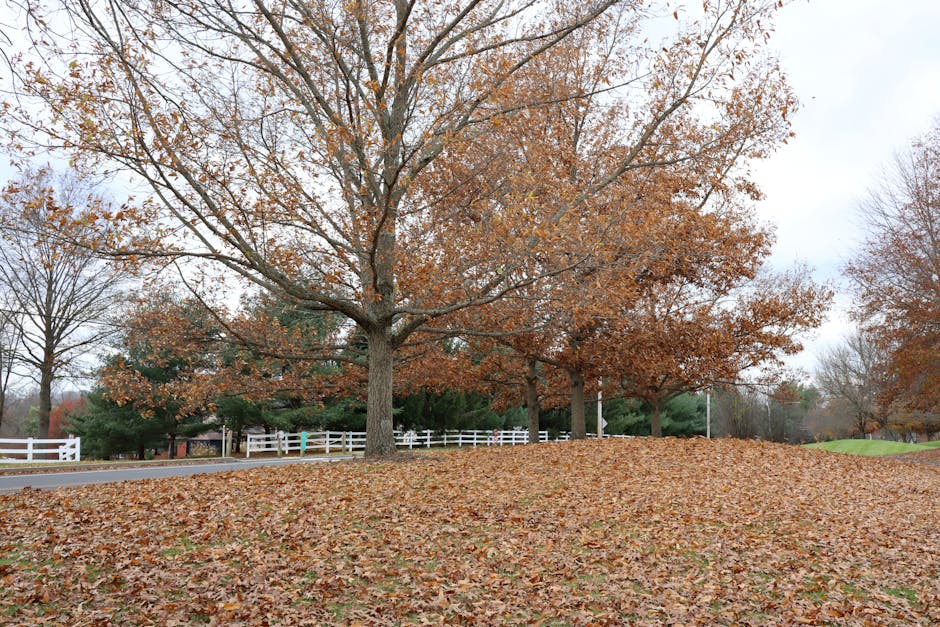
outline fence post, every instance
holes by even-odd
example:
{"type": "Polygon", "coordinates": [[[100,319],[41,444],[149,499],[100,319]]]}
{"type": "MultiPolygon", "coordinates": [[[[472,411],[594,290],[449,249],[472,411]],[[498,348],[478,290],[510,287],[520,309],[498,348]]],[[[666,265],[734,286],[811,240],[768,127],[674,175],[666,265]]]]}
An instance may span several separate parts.
{"type": "Polygon", "coordinates": [[[28,437],[27,440],[27,461],[33,461],[33,437],[28,437]]]}
{"type": "Polygon", "coordinates": [[[431,444],[431,430],[427,429],[429,430],[426,430],[426,448],[430,448],[431,444]]]}
{"type": "Polygon", "coordinates": [[[328,455],[330,454],[330,432],[328,429],[325,433],[325,454],[328,455]]]}
{"type": "Polygon", "coordinates": [[[81,437],[76,437],[75,440],[75,462],[81,461],[81,437]]]}

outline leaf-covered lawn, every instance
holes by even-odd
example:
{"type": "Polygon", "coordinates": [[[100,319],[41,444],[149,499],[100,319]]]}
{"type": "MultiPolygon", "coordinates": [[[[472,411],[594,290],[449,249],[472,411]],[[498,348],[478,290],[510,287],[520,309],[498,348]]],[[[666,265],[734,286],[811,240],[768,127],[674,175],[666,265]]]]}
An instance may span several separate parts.
{"type": "Polygon", "coordinates": [[[940,622],[940,467],[901,461],[841,456],[793,447],[728,440],[643,439],[451,451],[403,462],[325,464],[258,469],[235,473],[0,496],[0,622],[71,624],[285,624],[363,623],[600,624],[825,623],[927,625],[940,622]]]}

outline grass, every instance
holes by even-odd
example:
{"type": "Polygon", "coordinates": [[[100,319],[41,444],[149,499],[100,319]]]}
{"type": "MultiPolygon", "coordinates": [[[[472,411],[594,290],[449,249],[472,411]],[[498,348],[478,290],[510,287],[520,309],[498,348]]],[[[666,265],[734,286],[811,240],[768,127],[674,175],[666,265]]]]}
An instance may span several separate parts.
{"type": "Polygon", "coordinates": [[[940,440],[923,444],[912,444],[899,442],[876,440],[847,439],[803,445],[807,448],[820,449],[832,452],[866,456],[876,456],[893,455],[920,452],[940,447],[940,440]]]}

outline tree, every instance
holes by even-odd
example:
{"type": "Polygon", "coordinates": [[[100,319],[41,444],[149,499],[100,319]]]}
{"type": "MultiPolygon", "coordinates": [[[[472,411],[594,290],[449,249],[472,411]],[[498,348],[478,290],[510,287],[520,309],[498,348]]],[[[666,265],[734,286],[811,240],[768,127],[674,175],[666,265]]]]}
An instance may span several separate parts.
{"type": "Polygon", "coordinates": [[[146,449],[154,449],[165,445],[169,425],[151,415],[145,416],[131,403],[120,404],[108,399],[105,390],[99,388],[92,391],[85,398],[84,404],[68,415],[65,425],[68,432],[82,438],[82,452],[84,456],[103,459],[108,459],[116,455],[126,453],[135,453],[138,459],[145,459],[146,449]]]}
{"type": "Polygon", "coordinates": [[[761,437],[768,441],[797,443],[806,441],[809,435],[805,425],[805,420],[811,410],[816,407],[819,397],[819,392],[814,386],[806,386],[790,381],[782,381],[767,395],[767,419],[761,431],[761,437]]]}
{"type": "Polygon", "coordinates": [[[0,302],[0,427],[6,414],[7,399],[11,389],[14,367],[17,362],[17,357],[20,347],[23,327],[21,323],[22,315],[15,309],[0,302]]]}
{"type": "MultiPolygon", "coordinates": [[[[584,203],[627,172],[662,165],[662,147],[670,147],[669,162],[684,160],[709,149],[753,102],[787,92],[761,55],[767,25],[778,3],[748,0],[708,3],[700,20],[680,22],[673,40],[651,45],[639,27],[647,12],[643,2],[607,0],[565,4],[530,0],[466,0],[460,3],[274,0],[247,4],[194,3],[149,5],[126,0],[62,3],[81,38],[64,42],[38,10],[28,32],[40,33],[31,56],[17,66],[18,90],[51,106],[51,115],[12,105],[8,116],[53,145],[75,149],[77,160],[96,159],[128,169],[151,188],[153,197],[112,216],[134,236],[113,244],[113,254],[200,258],[310,309],[334,311],[354,322],[368,342],[367,455],[393,453],[393,375],[395,355],[413,333],[460,309],[483,306],[580,263],[537,264],[540,255],[589,215],[584,203]],[[533,203],[523,182],[543,176],[507,159],[506,187],[477,186],[472,176],[455,187],[435,185],[447,165],[463,163],[466,152],[480,148],[498,165],[503,155],[497,143],[487,141],[498,128],[548,103],[586,98],[583,82],[567,92],[548,75],[528,72],[547,53],[588,28],[596,29],[591,51],[619,59],[595,85],[624,115],[608,127],[606,158],[586,177],[542,203],[533,203]],[[710,133],[681,132],[701,102],[710,133]]],[[[785,118],[793,102],[785,96],[779,114],[785,118]]]]}
{"type": "Polygon", "coordinates": [[[4,318],[19,337],[19,361],[35,369],[39,390],[39,437],[48,437],[53,384],[66,368],[112,332],[106,318],[114,305],[122,275],[120,270],[102,260],[81,243],[82,239],[99,235],[94,226],[71,220],[75,215],[86,210],[99,210],[106,204],[75,172],[56,176],[49,168],[37,171],[28,171],[6,188],[0,200],[0,283],[9,300],[14,315],[4,318]]]}
{"type": "Polygon", "coordinates": [[[600,336],[595,351],[611,355],[611,376],[616,377],[625,395],[642,399],[651,406],[651,434],[661,436],[660,413],[667,402],[684,392],[701,390],[718,381],[735,381],[747,369],[779,365],[782,356],[796,353],[803,348],[798,339],[800,334],[819,325],[832,297],[830,288],[813,283],[805,267],[782,273],[757,273],[767,251],[759,249],[753,256],[736,256],[730,251],[723,256],[732,268],[687,280],[677,280],[651,290],[611,322],[607,336],[600,336]]]}
{"type": "MultiPolygon", "coordinates": [[[[112,411],[111,403],[118,407],[131,406],[135,416],[152,419],[169,441],[169,456],[174,457],[176,437],[195,435],[213,427],[204,420],[228,391],[244,382],[243,361],[224,350],[220,320],[196,298],[182,296],[170,288],[156,287],[145,295],[129,303],[124,312],[121,337],[116,347],[119,352],[111,356],[99,373],[98,382],[104,404],[99,404],[106,414],[114,414],[118,417],[128,415],[112,411]],[[223,360],[235,361],[223,368],[223,360]]],[[[262,379],[258,369],[250,369],[252,375],[262,379]]],[[[265,388],[261,381],[258,387],[265,388]]]]}
{"type": "Polygon", "coordinates": [[[759,433],[759,426],[762,421],[762,415],[766,416],[766,405],[760,401],[749,389],[740,389],[730,386],[726,388],[718,388],[713,397],[713,433],[719,436],[723,435],[741,439],[751,439],[759,433]]]}
{"type": "Polygon", "coordinates": [[[871,336],[862,331],[857,331],[848,337],[842,344],[830,349],[821,357],[816,373],[817,383],[830,399],[839,401],[851,414],[855,434],[861,437],[883,424],[884,420],[878,404],[878,397],[883,379],[884,353],[871,336]]]}
{"type": "Polygon", "coordinates": [[[912,144],[910,150],[896,158],[892,168],[860,208],[867,225],[868,235],[859,252],[846,270],[855,287],[858,304],[857,315],[874,340],[887,354],[882,402],[899,411],[914,411],[936,415],[940,414],[940,124],[912,144]]]}
{"type": "MultiPolygon", "coordinates": [[[[517,354],[517,364],[525,369],[526,404],[530,407],[530,437],[536,438],[539,401],[536,382],[538,362],[560,369],[567,378],[572,438],[585,438],[585,389],[604,367],[604,354],[591,354],[584,348],[609,320],[653,285],[680,278],[706,277],[723,263],[740,274],[767,241],[767,234],[754,227],[741,205],[760,196],[741,165],[749,159],[762,157],[787,135],[781,112],[789,103],[780,93],[768,98],[758,90],[743,90],[751,100],[744,115],[740,110],[727,117],[708,148],[693,155],[677,155],[672,148],[689,145],[689,137],[714,133],[705,120],[691,115],[664,131],[672,138],[656,147],[661,167],[627,174],[585,203],[594,215],[574,223],[574,229],[556,236],[555,245],[524,270],[534,275],[551,263],[562,265],[580,257],[571,271],[518,291],[498,305],[489,319],[476,313],[474,323],[460,323],[492,337],[508,323],[515,330],[498,340],[517,354]]],[[[496,161],[500,170],[490,177],[480,176],[480,186],[497,190],[517,182],[502,175],[509,160],[522,163],[530,174],[522,183],[529,206],[572,194],[591,185],[591,173],[603,168],[612,151],[602,139],[607,129],[617,126],[618,118],[604,98],[595,97],[584,77],[600,80],[617,61],[580,42],[583,31],[532,63],[557,84],[572,84],[588,94],[585,98],[539,107],[500,127],[500,137],[508,152],[498,160],[472,153],[457,170],[461,177],[471,178],[487,168],[466,165],[496,161]]],[[[767,73],[769,84],[775,83],[772,70],[767,73]]]]}

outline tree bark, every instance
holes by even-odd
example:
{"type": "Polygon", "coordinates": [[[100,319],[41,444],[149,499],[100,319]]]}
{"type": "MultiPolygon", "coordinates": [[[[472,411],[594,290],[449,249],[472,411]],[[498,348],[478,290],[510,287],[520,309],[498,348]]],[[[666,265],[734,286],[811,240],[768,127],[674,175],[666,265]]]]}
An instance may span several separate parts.
{"type": "Polygon", "coordinates": [[[39,404],[38,413],[38,438],[49,438],[50,415],[52,406],[51,399],[54,370],[52,359],[45,359],[40,370],[39,404]]]}
{"type": "Polygon", "coordinates": [[[661,414],[661,407],[659,402],[655,402],[652,404],[651,423],[651,433],[652,437],[662,437],[661,414]]]}
{"type": "Polygon", "coordinates": [[[533,358],[529,358],[526,363],[526,374],[525,378],[526,392],[526,401],[528,424],[528,443],[539,443],[539,421],[540,405],[538,396],[537,381],[537,360],[533,358]]]}
{"type": "Polygon", "coordinates": [[[571,430],[570,435],[571,439],[586,439],[585,407],[584,400],[584,379],[583,375],[580,371],[572,370],[568,370],[571,387],[570,392],[571,418],[571,430]]]}
{"type": "Polygon", "coordinates": [[[168,455],[168,459],[174,459],[176,456],[176,434],[170,434],[169,437],[168,455]]]}
{"type": "Polygon", "coordinates": [[[392,455],[396,450],[393,426],[393,365],[394,357],[392,345],[386,329],[369,330],[368,337],[368,394],[365,457],[392,455]]]}

